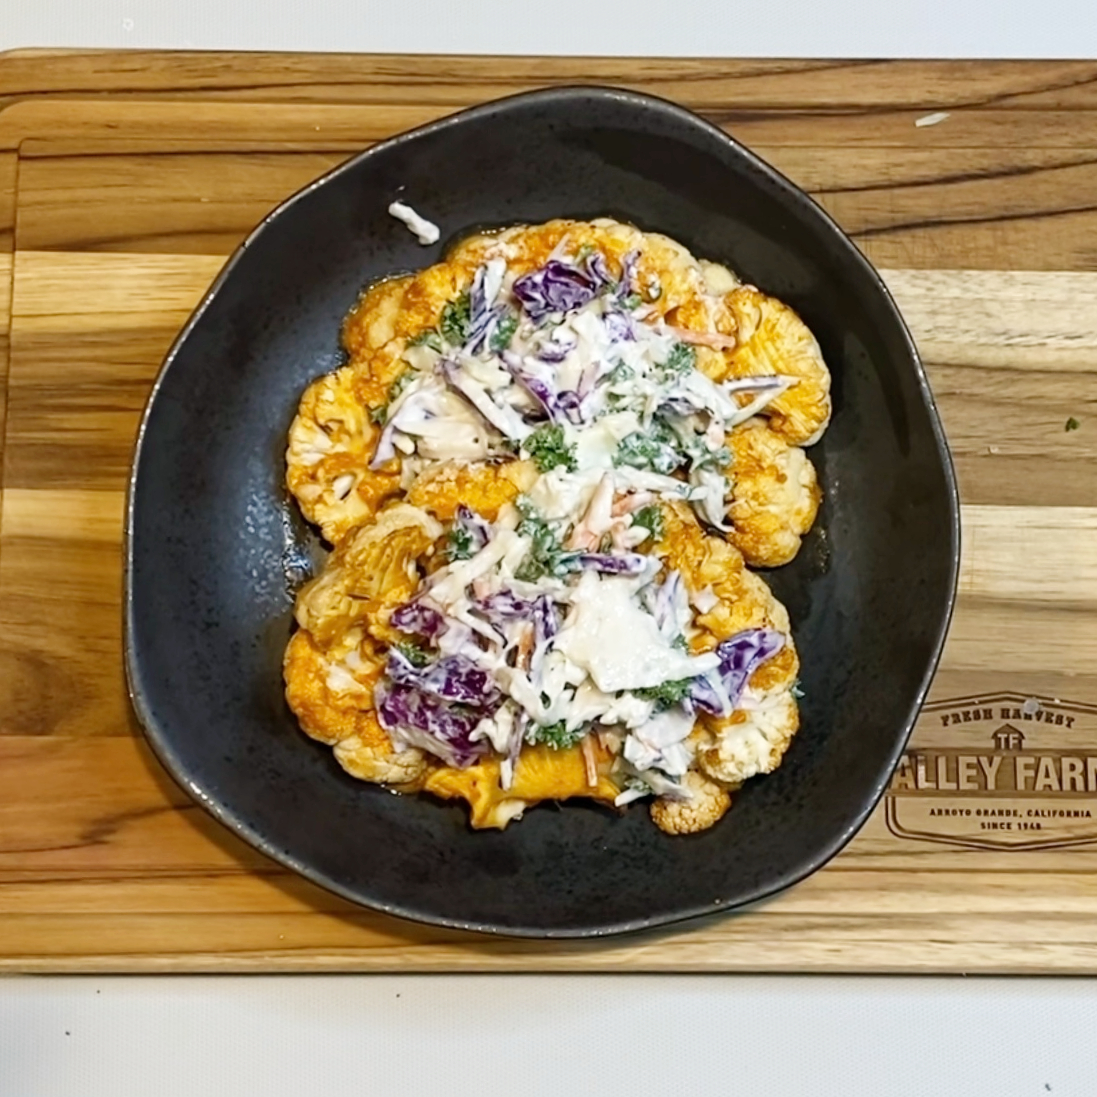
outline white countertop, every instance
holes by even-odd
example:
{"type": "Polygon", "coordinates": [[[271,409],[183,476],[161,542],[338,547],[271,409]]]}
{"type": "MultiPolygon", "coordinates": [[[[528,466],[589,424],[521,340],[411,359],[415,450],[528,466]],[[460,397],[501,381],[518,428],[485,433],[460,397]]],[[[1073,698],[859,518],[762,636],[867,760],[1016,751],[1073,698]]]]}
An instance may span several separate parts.
{"type": "Polygon", "coordinates": [[[797,57],[1001,57],[1080,58],[1097,56],[1097,17],[1092,0],[815,0],[771,0],[752,6],[734,0],[630,0],[546,0],[532,5],[509,0],[418,0],[204,0],[0,0],[0,46],[56,46],[460,53],[797,57]]]}
{"type": "MultiPolygon", "coordinates": [[[[996,1097],[1097,1094],[1097,985],[1088,980],[686,976],[496,976],[96,977],[0,979],[0,1097],[123,1097],[128,1094],[325,1095],[440,1092],[452,1097],[501,1093],[623,1095],[728,1093],[911,1097],[992,1094],[996,1097]]],[[[499,0],[425,0],[417,7],[402,0],[0,0],[0,48],[48,46],[813,57],[1097,57],[1097,16],[1090,0],[774,0],[753,8],[728,0],[617,3],[567,0],[531,5],[499,0]]]]}
{"type": "Polygon", "coordinates": [[[1097,996],[1090,981],[696,976],[403,976],[165,977],[106,979],[91,976],[0,981],[0,1093],[5,1097],[194,1097],[290,1097],[354,1097],[428,1093],[454,1097],[593,1095],[600,1097],[767,1095],[818,1097],[1090,1097],[1097,1092],[1097,996]]]}

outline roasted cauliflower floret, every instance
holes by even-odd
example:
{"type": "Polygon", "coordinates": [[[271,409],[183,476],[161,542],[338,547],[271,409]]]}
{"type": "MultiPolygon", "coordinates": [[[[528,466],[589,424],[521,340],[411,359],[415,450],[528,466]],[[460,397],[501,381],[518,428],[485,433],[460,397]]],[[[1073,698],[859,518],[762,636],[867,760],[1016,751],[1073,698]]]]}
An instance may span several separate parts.
{"type": "Polygon", "coordinates": [[[758,667],[751,676],[748,683],[752,695],[772,695],[782,690],[789,690],[795,685],[800,668],[798,655],[795,647],[790,638],[786,638],[785,646],[778,653],[758,667]]]}
{"type": "Polygon", "coordinates": [[[755,775],[771,772],[779,765],[799,726],[798,708],[791,691],[786,689],[764,699],[759,707],[749,710],[738,710],[724,719],[703,715],[699,723],[701,731],[697,745],[697,757],[701,770],[710,777],[733,789],[755,775]]]}
{"type": "Polygon", "coordinates": [[[498,232],[478,234],[466,238],[455,246],[447,255],[447,263],[459,268],[470,278],[478,266],[493,258],[500,257],[506,260],[508,272],[517,276],[542,265],[576,225],[572,220],[558,219],[534,227],[518,225],[498,232]]]}
{"type": "Polygon", "coordinates": [[[370,286],[364,291],[344,322],[342,333],[343,344],[352,361],[366,359],[394,339],[397,333],[397,320],[403,310],[405,293],[411,281],[411,275],[382,280],[370,286]]]}
{"type": "Polygon", "coordinates": [[[425,269],[410,279],[404,292],[401,311],[395,322],[395,335],[403,339],[413,339],[425,330],[438,324],[445,306],[469,288],[476,266],[448,261],[425,269]]]}
{"type": "Polygon", "coordinates": [[[297,622],[322,645],[329,645],[356,623],[362,623],[376,639],[391,644],[402,637],[388,628],[388,618],[395,607],[411,598],[421,580],[416,562],[429,551],[443,534],[443,527],[432,516],[417,508],[401,502],[380,513],[375,523],[361,528],[333,552],[321,574],[304,586],[298,594],[295,611],[297,622]]]}
{"type": "Polygon", "coordinates": [[[725,302],[734,319],[737,345],[728,357],[730,377],[781,375],[795,377],[797,382],[769,405],[766,411],[772,429],[792,445],[809,445],[818,440],[829,422],[831,412],[830,375],[815,337],[792,308],[750,286],[740,286],[727,295],[725,302]]]}
{"type": "Polygon", "coordinates": [[[445,462],[427,467],[410,485],[406,497],[409,503],[427,510],[442,521],[452,521],[459,505],[464,504],[489,521],[494,521],[502,506],[513,501],[532,486],[538,475],[536,467],[532,462],[515,460],[502,462],[445,462]]]}
{"type": "Polygon", "coordinates": [[[749,565],[774,568],[791,561],[798,552],[802,537],[812,526],[822,499],[814,468],[802,449],[790,446],[763,422],[753,419],[733,432],[729,440],[733,461],[726,473],[732,486],[727,518],[733,528],[727,538],[742,552],[749,565]]]}
{"type": "Polygon", "coordinates": [[[726,266],[707,260],[700,260],[699,264],[703,274],[706,290],[712,295],[726,295],[742,284],[740,279],[726,266]]]}
{"type": "Polygon", "coordinates": [[[285,655],[284,670],[287,702],[307,735],[335,748],[336,757],[348,772],[365,780],[400,785],[411,784],[425,772],[427,764],[422,753],[416,750],[397,751],[376,718],[373,696],[374,687],[383,670],[383,659],[374,645],[367,640],[355,645],[347,645],[339,658],[320,649],[307,631],[299,630],[291,639],[285,655]]]}
{"type": "Polygon", "coordinates": [[[682,782],[690,792],[689,798],[676,800],[665,797],[657,798],[650,807],[650,814],[654,823],[667,834],[676,835],[697,833],[708,829],[721,819],[731,806],[731,798],[728,791],[697,771],[688,771],[682,782]]]}
{"type": "Polygon", "coordinates": [[[360,780],[392,786],[405,791],[418,790],[431,767],[422,752],[414,748],[396,750],[379,724],[374,713],[369,713],[366,720],[373,725],[369,733],[350,736],[334,745],[333,752],[337,761],[347,773],[360,780]],[[384,737],[383,742],[377,733],[384,737]]]}
{"type": "Polygon", "coordinates": [[[663,507],[664,535],[656,549],[667,567],[680,572],[696,608],[695,623],[701,632],[690,645],[697,652],[708,650],[744,629],[771,628],[787,634],[789,629],[787,614],[761,578],[746,569],[741,552],[721,537],[705,533],[687,505],[675,503],[663,507]]]}
{"type": "Polygon", "coordinates": [[[284,656],[284,673],[287,701],[306,733],[321,742],[332,744],[358,733],[366,712],[374,708],[373,689],[382,672],[383,661],[368,644],[364,649],[347,645],[348,651],[339,653],[343,658],[324,652],[307,631],[298,630],[291,639],[284,656]],[[344,657],[355,652],[348,664],[344,657]]]}
{"type": "Polygon", "coordinates": [[[286,482],[306,518],[319,526],[326,541],[336,546],[351,530],[372,518],[380,506],[399,492],[399,470],[371,470],[369,464],[380,429],[370,421],[368,410],[355,394],[355,375],[352,367],[344,367],[313,382],[305,392],[289,433],[286,482]]]}
{"type": "Polygon", "coordinates": [[[640,295],[651,316],[668,319],[674,309],[705,294],[706,276],[699,261],[680,243],[658,233],[641,234],[640,252],[636,274],[640,295]]]}

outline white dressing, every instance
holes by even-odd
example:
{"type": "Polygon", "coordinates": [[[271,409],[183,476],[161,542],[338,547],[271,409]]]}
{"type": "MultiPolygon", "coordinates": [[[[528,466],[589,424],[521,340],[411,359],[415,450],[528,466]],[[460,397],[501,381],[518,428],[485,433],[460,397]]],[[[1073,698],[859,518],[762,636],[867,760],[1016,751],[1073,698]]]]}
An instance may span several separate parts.
{"type": "Polygon", "coordinates": [[[420,244],[425,246],[435,244],[441,236],[438,226],[423,217],[411,206],[399,201],[393,201],[388,208],[388,213],[404,224],[416,237],[420,244]]]}
{"type": "Polygon", "coordinates": [[[713,654],[693,657],[673,647],[661,633],[653,617],[638,606],[632,580],[616,577],[601,577],[588,571],[583,574],[575,591],[572,614],[556,641],[556,647],[574,663],[586,669],[599,689],[608,692],[658,686],[666,681],[697,676],[717,666],[720,660],[713,654]]]}

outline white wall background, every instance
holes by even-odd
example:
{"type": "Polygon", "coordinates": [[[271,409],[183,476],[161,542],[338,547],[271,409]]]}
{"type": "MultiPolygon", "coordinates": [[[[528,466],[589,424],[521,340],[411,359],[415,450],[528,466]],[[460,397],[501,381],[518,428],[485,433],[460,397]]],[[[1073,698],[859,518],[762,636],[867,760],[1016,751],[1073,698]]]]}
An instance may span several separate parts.
{"type": "Polygon", "coordinates": [[[0,46],[71,46],[403,52],[821,57],[1097,57],[1097,4],[1092,0],[721,0],[0,0],[0,46]]]}

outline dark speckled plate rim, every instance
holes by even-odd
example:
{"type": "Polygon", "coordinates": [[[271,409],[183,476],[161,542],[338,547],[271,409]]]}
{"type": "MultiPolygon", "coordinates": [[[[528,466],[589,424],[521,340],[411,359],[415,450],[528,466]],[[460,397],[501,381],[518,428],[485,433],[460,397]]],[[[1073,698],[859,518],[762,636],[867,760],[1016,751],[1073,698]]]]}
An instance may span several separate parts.
{"type": "Polygon", "coordinates": [[[128,696],[152,751],[174,780],[219,822],[267,856],[323,888],[364,907],[423,924],[512,938],[567,939],[598,938],[667,926],[759,902],[803,880],[838,854],[857,833],[881,798],[910,735],[937,668],[954,610],[960,555],[960,511],[955,472],[940,419],[916,345],[887,286],[863,254],[825,210],[786,177],[718,127],[685,108],[663,98],[610,87],[586,85],[571,85],[532,91],[489,101],[381,141],[332,169],[279,204],[253,229],[225,264],[170,347],[152,387],[139,424],[127,490],[124,537],[124,661],[128,696]],[[577,98],[619,103],[640,113],[657,112],[717,139],[777,188],[784,201],[808,208],[877,287],[902,335],[923,397],[931,414],[932,430],[945,474],[949,505],[950,575],[949,591],[933,651],[910,712],[874,788],[851,824],[797,869],[732,899],[662,915],[572,928],[502,925],[442,916],[433,911],[375,899],[340,884],[306,862],[274,846],[231,807],[208,794],[194,781],[172,746],[172,737],[155,719],[145,701],[138,655],[134,646],[133,538],[137,473],[151,413],[158,394],[182,346],[244,254],[269,226],[307,195],[379,153],[426,135],[533,103],[548,105],[573,103],[577,98]]]}

